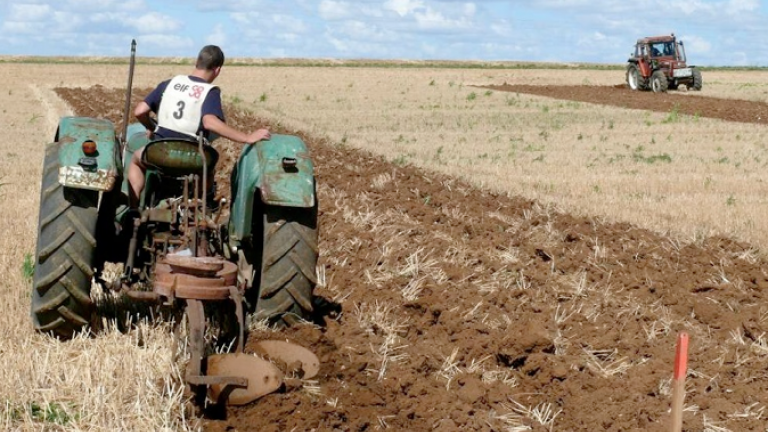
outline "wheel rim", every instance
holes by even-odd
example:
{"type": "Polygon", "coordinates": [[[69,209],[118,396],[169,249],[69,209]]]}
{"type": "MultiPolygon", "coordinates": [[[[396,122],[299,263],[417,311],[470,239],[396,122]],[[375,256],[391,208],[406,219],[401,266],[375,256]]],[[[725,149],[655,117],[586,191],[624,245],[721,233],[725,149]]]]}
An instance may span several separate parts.
{"type": "Polygon", "coordinates": [[[637,75],[637,71],[638,70],[634,69],[630,71],[629,78],[629,84],[631,89],[637,89],[637,84],[638,80],[637,75]]]}

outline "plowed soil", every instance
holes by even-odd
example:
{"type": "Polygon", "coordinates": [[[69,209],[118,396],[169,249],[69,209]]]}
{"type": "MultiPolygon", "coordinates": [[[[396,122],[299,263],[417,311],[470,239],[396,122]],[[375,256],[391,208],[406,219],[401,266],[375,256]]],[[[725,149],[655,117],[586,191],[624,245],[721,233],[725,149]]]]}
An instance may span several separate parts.
{"type": "MultiPolygon", "coordinates": [[[[495,194],[446,177],[388,163],[379,157],[302,136],[311,149],[320,187],[321,264],[326,283],[318,289],[317,324],[281,331],[278,336],[311,348],[321,358],[322,370],[312,386],[271,394],[248,406],[229,409],[225,420],[205,420],[207,430],[268,431],[360,431],[386,429],[408,431],[500,431],[504,430],[565,431],[667,431],[675,340],[679,330],[691,333],[691,344],[684,431],[700,431],[711,424],[742,431],[764,431],[768,396],[767,289],[766,263],[752,254],[750,246],[719,237],[687,245],[626,224],[609,224],[554,212],[529,201],[495,194]],[[403,296],[403,289],[411,286],[414,295],[403,296]]],[[[632,93],[623,89],[583,87],[570,88],[505,86],[506,90],[629,107],[667,111],[677,104],[680,112],[743,121],[768,118],[764,105],[669,94],[632,93]]],[[[80,116],[105,116],[118,123],[123,103],[121,91],[98,88],[58,91],[80,116]]],[[[228,106],[229,123],[245,130],[269,124],[228,106]]],[[[224,156],[220,173],[228,172],[238,147],[218,143],[224,156]]]]}
{"type": "Polygon", "coordinates": [[[748,123],[768,124],[768,104],[760,102],[729,99],[723,99],[701,96],[699,92],[691,91],[671,91],[664,93],[655,93],[647,91],[631,91],[625,85],[607,86],[601,86],[513,85],[503,84],[482,87],[498,91],[532,94],[551,98],[600,104],[625,108],[667,112],[674,110],[681,114],[748,123]]]}

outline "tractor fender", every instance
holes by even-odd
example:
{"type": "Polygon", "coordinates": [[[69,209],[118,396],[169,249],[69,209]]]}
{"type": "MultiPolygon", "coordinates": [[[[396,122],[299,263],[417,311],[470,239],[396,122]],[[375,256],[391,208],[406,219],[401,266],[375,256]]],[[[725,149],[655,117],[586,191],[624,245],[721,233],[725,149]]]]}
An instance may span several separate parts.
{"type": "Polygon", "coordinates": [[[638,61],[638,66],[640,70],[641,75],[645,78],[648,79],[656,69],[653,65],[652,62],[642,61],[638,61]]]}
{"type": "Polygon", "coordinates": [[[58,144],[59,174],[58,182],[67,187],[100,191],[108,191],[112,190],[119,175],[120,165],[119,146],[116,137],[113,123],[107,120],[83,117],[64,117],[60,120],[54,141],[58,144]],[[82,149],[85,141],[93,141],[96,145],[96,153],[92,156],[87,156],[82,149]]]}
{"type": "Polygon", "coordinates": [[[315,191],[314,168],[305,143],[298,136],[273,134],[269,140],[245,146],[233,171],[231,179],[232,201],[229,229],[230,241],[236,244],[251,235],[254,204],[256,199],[268,205],[288,207],[313,208],[316,201],[315,191]]]}

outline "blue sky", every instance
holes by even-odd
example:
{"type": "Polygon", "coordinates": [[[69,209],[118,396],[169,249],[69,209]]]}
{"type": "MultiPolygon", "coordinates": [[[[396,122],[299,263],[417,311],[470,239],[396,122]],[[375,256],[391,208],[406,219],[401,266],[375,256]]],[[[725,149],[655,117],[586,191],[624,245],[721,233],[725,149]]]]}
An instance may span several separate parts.
{"type": "Polygon", "coordinates": [[[638,37],[674,32],[685,41],[689,62],[696,65],[768,66],[768,5],[758,0],[649,0],[635,1],[617,0],[469,1],[447,0],[233,0],[227,1],[135,0],[0,0],[0,55],[128,56],[130,39],[137,39],[139,56],[194,57],[201,45],[219,44],[228,57],[291,58],[498,60],[614,63],[624,63],[638,37]]]}

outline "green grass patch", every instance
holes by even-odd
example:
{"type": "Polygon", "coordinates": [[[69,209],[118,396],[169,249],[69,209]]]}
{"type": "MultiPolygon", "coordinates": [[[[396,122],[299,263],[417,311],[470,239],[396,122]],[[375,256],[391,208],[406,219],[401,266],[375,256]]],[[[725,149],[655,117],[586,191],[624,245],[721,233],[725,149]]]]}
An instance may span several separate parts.
{"type": "Polygon", "coordinates": [[[644,156],[643,154],[639,153],[633,153],[633,160],[636,162],[640,162],[650,164],[654,164],[658,162],[671,163],[672,159],[670,155],[666,153],[648,156],[644,156]]]}
{"type": "Polygon", "coordinates": [[[66,405],[56,402],[52,402],[44,404],[33,402],[26,405],[18,406],[14,406],[10,403],[6,403],[6,408],[11,420],[18,421],[26,417],[31,418],[34,422],[54,424],[61,426],[66,426],[80,417],[76,414],[69,414],[75,409],[70,405],[66,405]]]}
{"type": "Polygon", "coordinates": [[[35,261],[33,255],[30,253],[25,253],[24,260],[22,264],[22,274],[25,280],[31,281],[34,275],[35,261]]]}

